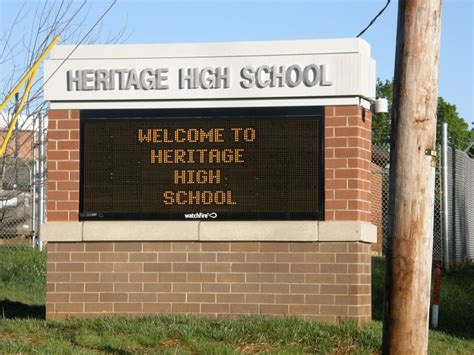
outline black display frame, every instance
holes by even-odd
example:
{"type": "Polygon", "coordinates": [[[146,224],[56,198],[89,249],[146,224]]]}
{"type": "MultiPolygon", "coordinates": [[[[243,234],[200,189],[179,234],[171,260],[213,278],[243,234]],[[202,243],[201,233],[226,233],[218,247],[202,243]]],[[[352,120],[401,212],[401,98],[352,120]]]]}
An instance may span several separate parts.
{"type": "Polygon", "coordinates": [[[114,221],[137,220],[178,221],[187,220],[226,221],[224,220],[243,221],[248,220],[252,221],[259,220],[324,220],[324,203],[325,199],[324,176],[324,106],[299,106],[295,107],[266,107],[220,108],[152,109],[96,109],[80,110],[80,180],[79,203],[79,221],[114,221]],[[161,119],[197,119],[245,118],[250,115],[255,118],[259,117],[289,119],[303,117],[310,117],[319,121],[319,142],[318,146],[320,154],[317,158],[319,167],[317,174],[318,178],[319,200],[317,201],[318,211],[312,212],[286,212],[282,213],[242,212],[219,212],[217,218],[199,218],[191,219],[185,218],[185,214],[193,213],[188,211],[177,213],[172,212],[140,213],[83,213],[84,189],[84,126],[89,120],[126,119],[161,119]]]}

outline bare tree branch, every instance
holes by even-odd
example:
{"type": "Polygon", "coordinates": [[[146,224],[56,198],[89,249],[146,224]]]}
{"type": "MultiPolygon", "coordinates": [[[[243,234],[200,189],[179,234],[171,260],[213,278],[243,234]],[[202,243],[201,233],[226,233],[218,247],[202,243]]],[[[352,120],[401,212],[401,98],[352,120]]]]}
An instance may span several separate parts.
{"type": "MultiPolygon", "coordinates": [[[[3,68],[0,72],[0,102],[8,95],[11,89],[30,68],[57,35],[61,35],[61,43],[67,43],[76,44],[80,43],[89,44],[97,42],[110,43],[117,43],[126,39],[127,29],[127,18],[123,23],[122,27],[115,32],[105,34],[102,22],[103,16],[95,23],[91,25],[92,2],[85,0],[80,1],[72,0],[47,0],[36,2],[24,0],[19,7],[15,15],[0,35],[0,64],[3,68]]],[[[0,159],[0,194],[3,188],[15,190],[7,191],[9,197],[13,193],[25,195],[25,191],[16,186],[18,171],[22,169],[23,179],[28,178],[25,169],[32,169],[32,146],[34,121],[41,112],[45,118],[49,106],[43,97],[43,82],[42,67],[33,84],[29,95],[15,132],[17,136],[21,136],[21,140],[17,142],[13,139],[8,142],[6,155],[0,159]]],[[[0,141],[4,136],[5,130],[13,118],[15,103],[11,102],[0,115],[0,141]]],[[[12,215],[10,210],[0,209],[0,235],[5,222],[12,223],[17,220],[16,215],[12,215]]],[[[107,12],[114,5],[116,0],[111,0],[107,12]]],[[[45,134],[47,129],[47,122],[41,133],[45,134]]]]}

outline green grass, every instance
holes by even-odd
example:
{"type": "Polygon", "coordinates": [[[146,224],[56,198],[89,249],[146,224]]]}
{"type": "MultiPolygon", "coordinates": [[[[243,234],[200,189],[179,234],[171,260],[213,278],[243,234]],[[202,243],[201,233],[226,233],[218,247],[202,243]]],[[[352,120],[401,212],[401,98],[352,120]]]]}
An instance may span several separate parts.
{"type": "Polygon", "coordinates": [[[12,301],[22,302],[35,305],[45,305],[46,253],[38,251],[30,247],[18,248],[0,248],[0,282],[1,286],[0,295],[0,299],[8,299],[12,301]]]}
{"type": "Polygon", "coordinates": [[[33,320],[6,320],[0,321],[0,329],[4,330],[3,341],[0,345],[0,352],[43,352],[72,353],[101,351],[102,352],[128,353],[160,351],[174,353],[204,353],[227,354],[246,351],[255,352],[278,352],[291,354],[306,353],[325,353],[355,350],[361,353],[371,353],[377,351],[379,345],[380,327],[375,324],[360,328],[353,324],[333,325],[305,321],[294,318],[283,318],[277,319],[258,317],[252,317],[230,320],[215,320],[192,317],[155,316],[136,319],[122,317],[108,318],[97,320],[75,320],[58,322],[33,320]]]}
{"type": "MultiPolygon", "coordinates": [[[[89,320],[44,321],[45,254],[30,249],[18,250],[0,249],[0,301],[3,309],[0,318],[0,353],[36,353],[69,354],[108,353],[124,354],[147,353],[180,354],[197,353],[214,354],[261,353],[302,354],[306,353],[365,354],[380,353],[382,322],[375,321],[362,327],[349,323],[334,325],[292,318],[249,317],[234,319],[207,319],[202,317],[180,316],[149,316],[140,318],[114,317],[89,320]]],[[[443,331],[430,331],[430,354],[474,354],[473,326],[468,319],[472,313],[472,275],[472,269],[467,268],[461,272],[446,275],[444,285],[449,286],[449,292],[443,294],[454,306],[448,310],[452,316],[441,323],[443,331]]],[[[382,313],[384,260],[379,258],[373,258],[373,281],[374,319],[380,319],[382,313]]]]}
{"type": "MultiPolygon", "coordinates": [[[[439,321],[438,330],[442,331],[448,334],[469,339],[474,339],[474,264],[467,264],[454,271],[442,274],[441,287],[441,293],[439,313],[439,321]]],[[[372,262],[372,318],[375,320],[383,320],[383,302],[385,267],[385,259],[373,257],[372,262]]]]}
{"type": "MultiPolygon", "coordinates": [[[[140,318],[117,317],[87,320],[54,321],[14,319],[0,319],[0,353],[51,353],[66,354],[106,352],[121,354],[144,353],[192,353],[229,354],[243,352],[258,352],[296,354],[311,353],[325,354],[329,353],[346,354],[350,353],[371,354],[379,352],[381,339],[381,322],[373,322],[361,328],[352,323],[334,325],[308,321],[295,318],[276,318],[252,317],[219,320],[182,316],[152,316],[140,318]]],[[[469,354],[474,352],[474,345],[472,341],[463,340],[438,332],[430,332],[430,354],[469,354]]]]}
{"type": "Polygon", "coordinates": [[[448,274],[442,277],[442,281],[441,285],[442,289],[440,301],[439,328],[447,333],[467,338],[474,339],[474,265],[466,266],[462,269],[448,274]]]}

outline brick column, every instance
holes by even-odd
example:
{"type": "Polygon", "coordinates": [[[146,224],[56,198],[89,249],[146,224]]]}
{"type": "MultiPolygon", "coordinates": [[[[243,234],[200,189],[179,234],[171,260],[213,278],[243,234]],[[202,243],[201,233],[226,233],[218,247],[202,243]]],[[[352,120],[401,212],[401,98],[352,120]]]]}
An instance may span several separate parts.
{"type": "Polygon", "coordinates": [[[371,206],[370,191],[371,137],[371,112],[357,106],[333,106],[335,107],[325,107],[325,220],[344,221],[371,221],[370,210],[371,206]]]}
{"type": "Polygon", "coordinates": [[[48,116],[48,144],[47,149],[48,171],[48,190],[47,215],[48,221],[78,221],[79,205],[79,131],[80,125],[79,110],[50,110],[48,116]]]}

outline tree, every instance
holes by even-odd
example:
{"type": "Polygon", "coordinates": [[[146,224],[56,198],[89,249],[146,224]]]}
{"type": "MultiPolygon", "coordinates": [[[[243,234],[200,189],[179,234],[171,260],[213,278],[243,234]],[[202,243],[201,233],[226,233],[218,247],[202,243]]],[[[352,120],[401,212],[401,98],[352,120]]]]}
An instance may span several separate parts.
{"type": "MultiPolygon", "coordinates": [[[[442,97],[439,97],[437,104],[437,142],[439,145],[441,138],[441,124],[445,121],[448,125],[448,134],[450,143],[457,148],[463,150],[467,148],[470,143],[474,141],[474,129],[469,130],[469,125],[458,113],[455,105],[448,102],[442,97]]],[[[376,93],[377,97],[383,97],[387,99],[389,104],[389,109],[388,113],[373,113],[372,131],[373,139],[373,144],[388,144],[389,141],[392,110],[393,82],[389,80],[383,81],[377,78],[376,89],[376,93]]],[[[474,148],[471,147],[470,152],[474,155],[474,148]]]]}
{"type": "MultiPolygon", "coordinates": [[[[376,97],[387,98],[389,106],[388,109],[388,113],[373,113],[372,126],[372,140],[374,144],[379,144],[381,145],[389,143],[390,135],[392,101],[393,93],[393,85],[392,81],[387,80],[383,83],[378,77],[376,85],[376,97]]],[[[373,108],[372,110],[374,112],[376,111],[373,108]]]]}
{"type": "MultiPolygon", "coordinates": [[[[9,92],[22,76],[30,69],[33,64],[57,35],[61,36],[60,43],[83,44],[96,43],[99,39],[104,43],[116,43],[123,39],[126,31],[126,21],[120,30],[106,37],[102,33],[102,16],[98,19],[91,17],[91,7],[86,0],[80,2],[72,0],[30,2],[25,0],[9,24],[4,27],[4,33],[0,32],[0,63],[2,67],[0,74],[0,102],[7,96],[9,92]],[[93,20],[98,20],[95,24],[93,20]]],[[[27,117],[42,112],[47,113],[47,104],[43,99],[43,82],[42,73],[38,73],[31,90],[25,109],[27,117]]],[[[5,112],[0,112],[1,117],[0,126],[8,124],[11,117],[5,112]]],[[[117,0],[110,0],[110,7],[104,6],[103,14],[109,11],[117,0]]],[[[24,122],[30,120],[24,120],[20,125],[19,129],[23,128],[24,122]]],[[[8,109],[12,110],[13,101],[8,109]]]]}
{"type": "MultiPolygon", "coordinates": [[[[103,18],[117,1],[110,0],[106,3],[99,4],[101,16],[91,16],[92,4],[85,0],[81,1],[71,0],[39,1],[24,0],[22,4],[18,3],[18,11],[0,29],[0,103],[4,100],[19,80],[30,68],[56,36],[61,35],[60,43],[80,44],[84,43],[88,44],[100,41],[104,43],[116,43],[123,40],[126,30],[126,20],[119,30],[108,35],[103,33],[102,24],[103,18]]],[[[7,147],[7,154],[0,158],[0,201],[18,196],[32,194],[30,188],[32,184],[34,168],[32,143],[35,132],[45,136],[47,125],[45,121],[42,132],[38,131],[38,116],[47,117],[48,104],[43,97],[43,90],[44,82],[41,68],[31,90],[13,135],[7,147]],[[36,119],[36,128],[33,124],[36,119]]],[[[0,112],[0,143],[4,140],[6,128],[10,125],[15,107],[15,100],[12,100],[3,112],[0,112]]],[[[3,209],[0,215],[0,235],[9,217],[3,209]]]]}
{"type": "MultiPolygon", "coordinates": [[[[472,137],[471,136],[472,132],[469,131],[469,127],[467,122],[462,119],[459,115],[454,104],[450,104],[441,97],[438,98],[437,115],[438,118],[437,123],[437,128],[438,132],[441,132],[441,123],[448,123],[448,136],[449,142],[457,148],[463,150],[470,144],[472,137]]],[[[437,138],[438,142],[439,142],[439,137],[437,138]]]]}

